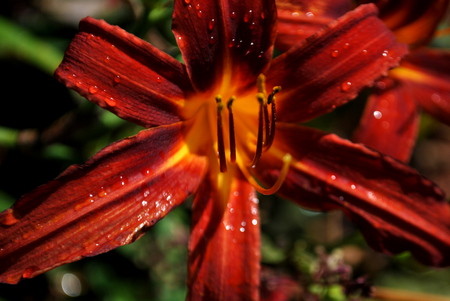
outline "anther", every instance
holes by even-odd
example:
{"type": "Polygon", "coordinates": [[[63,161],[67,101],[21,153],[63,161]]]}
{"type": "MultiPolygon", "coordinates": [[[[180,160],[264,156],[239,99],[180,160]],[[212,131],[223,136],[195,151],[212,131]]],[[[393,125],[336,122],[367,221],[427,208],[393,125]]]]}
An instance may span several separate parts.
{"type": "Polygon", "coordinates": [[[230,162],[235,164],[236,160],[236,144],[235,139],[234,120],[232,108],[232,104],[235,99],[235,97],[234,96],[229,99],[227,103],[227,107],[229,114],[229,129],[230,149],[230,162]]]}
{"type": "Polygon", "coordinates": [[[227,171],[227,167],[225,154],[225,150],[223,132],[222,112],[223,108],[222,97],[218,94],[215,98],[217,105],[217,126],[218,146],[218,150],[219,160],[220,170],[221,172],[225,172],[227,171]]]}
{"type": "Polygon", "coordinates": [[[260,104],[259,108],[258,125],[258,129],[256,145],[256,149],[254,157],[251,163],[252,168],[254,168],[257,164],[258,163],[262,153],[263,146],[264,124],[264,95],[261,93],[257,93],[257,100],[258,100],[260,104]]]}
{"type": "Polygon", "coordinates": [[[269,94],[267,104],[272,106],[271,107],[271,112],[270,125],[268,121],[267,129],[268,128],[269,129],[268,133],[270,133],[266,136],[266,140],[264,146],[264,150],[265,150],[269,149],[273,142],[275,134],[276,118],[276,109],[275,94],[281,91],[281,87],[279,86],[275,86],[277,87],[274,87],[272,92],[269,94]]]}

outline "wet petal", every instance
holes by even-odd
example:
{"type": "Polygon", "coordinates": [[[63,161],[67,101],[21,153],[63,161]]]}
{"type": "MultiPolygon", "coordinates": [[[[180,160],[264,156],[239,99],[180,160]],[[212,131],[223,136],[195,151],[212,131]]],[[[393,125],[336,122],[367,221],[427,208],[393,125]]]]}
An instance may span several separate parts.
{"type": "Polygon", "coordinates": [[[389,253],[397,253],[408,250],[419,260],[426,264],[436,266],[450,266],[450,206],[440,189],[428,180],[420,176],[415,170],[389,157],[360,145],[341,139],[335,135],[308,128],[280,123],[272,149],[263,156],[257,171],[263,181],[270,185],[279,174],[280,159],[272,156],[289,153],[293,156],[293,161],[285,182],[279,193],[302,206],[315,210],[326,210],[339,209],[344,211],[349,218],[359,226],[369,244],[377,250],[389,253]]]}
{"type": "Polygon", "coordinates": [[[380,17],[386,24],[389,28],[393,30],[397,38],[400,42],[408,44],[414,48],[418,46],[427,44],[432,38],[434,32],[446,13],[449,2],[448,0],[433,0],[427,1],[415,0],[389,1],[381,0],[371,1],[363,0],[358,3],[366,3],[371,2],[376,4],[380,10],[380,17]]]}
{"type": "Polygon", "coordinates": [[[408,162],[412,153],[417,135],[420,115],[418,105],[414,95],[409,87],[399,82],[386,78],[376,83],[374,91],[370,96],[358,128],[354,135],[353,141],[364,144],[394,158],[404,162],[408,162]]]}
{"type": "Polygon", "coordinates": [[[276,48],[285,51],[297,43],[307,38],[315,33],[329,23],[342,16],[350,10],[350,0],[338,0],[334,1],[322,0],[306,1],[308,0],[277,0],[278,24],[278,33],[276,39],[276,48]]]}
{"type": "Polygon", "coordinates": [[[388,69],[397,65],[400,59],[407,51],[405,45],[397,43],[394,36],[376,16],[376,8],[372,5],[361,6],[329,25],[324,29],[304,42],[298,44],[287,52],[275,59],[267,73],[267,86],[281,86],[283,91],[277,94],[278,106],[277,120],[291,122],[303,122],[328,112],[354,98],[363,87],[373,84],[374,80],[387,73],[388,69]]]}
{"type": "Polygon", "coordinates": [[[189,248],[189,268],[188,285],[189,289],[188,300],[259,300],[258,295],[260,264],[260,237],[258,203],[253,187],[243,180],[240,174],[230,175],[232,173],[240,173],[236,169],[227,171],[225,183],[221,184],[220,188],[215,184],[218,179],[204,181],[194,201],[193,208],[192,227],[189,248]]]}
{"type": "Polygon", "coordinates": [[[421,107],[428,113],[445,124],[450,125],[450,52],[442,50],[422,49],[415,51],[409,55],[399,68],[392,70],[391,76],[402,82],[411,92],[415,97],[421,107]]]}
{"type": "Polygon", "coordinates": [[[272,50],[275,37],[275,29],[276,9],[274,0],[255,1],[251,0],[216,1],[206,0],[175,0],[172,28],[195,87],[199,90],[204,91],[209,89],[215,84],[227,84],[232,78],[235,82],[240,81],[242,89],[247,85],[254,85],[256,78],[267,66],[272,57],[272,50]]]}
{"type": "Polygon", "coordinates": [[[184,66],[173,58],[140,39],[116,26],[112,26],[104,22],[89,17],[80,21],[80,31],[72,41],[67,50],[63,61],[54,74],[57,79],[89,100],[125,119],[145,127],[170,124],[180,120],[180,109],[183,105],[184,93],[192,90],[186,71],[184,66]]]}
{"type": "Polygon", "coordinates": [[[205,169],[205,161],[189,154],[184,145],[181,133],[181,124],[176,124],[171,126],[145,130],[134,136],[117,142],[107,147],[95,155],[84,165],[71,167],[55,179],[24,196],[9,209],[0,214],[0,282],[17,283],[20,279],[33,277],[57,266],[108,251],[122,245],[130,243],[142,236],[148,229],[197,189],[205,169]]]}

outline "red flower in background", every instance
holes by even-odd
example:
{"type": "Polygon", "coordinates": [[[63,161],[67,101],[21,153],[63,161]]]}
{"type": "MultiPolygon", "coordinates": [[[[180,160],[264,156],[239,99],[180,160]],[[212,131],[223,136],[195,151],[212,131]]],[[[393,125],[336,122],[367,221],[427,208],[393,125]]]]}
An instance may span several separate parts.
{"type": "MultiPolygon", "coordinates": [[[[441,122],[450,126],[450,51],[434,49],[423,47],[432,39],[438,25],[444,17],[448,9],[449,0],[417,1],[356,1],[360,3],[374,2],[380,10],[380,17],[394,33],[399,41],[409,45],[410,53],[402,62],[400,66],[390,71],[388,77],[376,82],[367,104],[360,124],[354,135],[354,141],[362,143],[405,162],[409,161],[415,142],[417,134],[421,109],[428,113],[441,122]]],[[[277,47],[286,50],[350,9],[352,2],[347,0],[329,1],[276,0],[279,11],[279,33],[277,39],[277,47]]],[[[335,50],[334,55],[345,52],[343,48],[335,50]]],[[[383,55],[390,55],[387,50],[383,55]]]]}
{"type": "Polygon", "coordinates": [[[301,206],[317,210],[341,209],[360,226],[368,241],[377,250],[393,253],[409,250],[423,263],[439,266],[450,265],[450,208],[439,188],[410,168],[386,156],[333,135],[296,124],[330,111],[355,97],[358,91],[396,65],[406,50],[378,18],[372,5],[362,6],[344,16],[311,38],[272,60],[272,51],[277,21],[274,1],[209,1],[179,0],[174,3],[173,30],[185,63],[181,63],[145,42],[115,26],[90,18],[81,21],[80,30],[67,49],[64,59],[55,74],[60,81],[95,103],[123,118],[146,128],[134,136],[118,141],[103,149],[82,165],[74,165],[53,180],[19,199],[11,208],[0,214],[0,281],[15,284],[22,278],[30,278],[62,264],[99,254],[134,241],[190,195],[194,195],[192,225],[189,247],[188,274],[189,299],[257,300],[259,295],[260,243],[257,191],[270,194],[277,192],[301,206]],[[329,52],[348,44],[347,56],[332,58],[329,52]],[[382,56],[387,49],[390,55],[382,56]]]}

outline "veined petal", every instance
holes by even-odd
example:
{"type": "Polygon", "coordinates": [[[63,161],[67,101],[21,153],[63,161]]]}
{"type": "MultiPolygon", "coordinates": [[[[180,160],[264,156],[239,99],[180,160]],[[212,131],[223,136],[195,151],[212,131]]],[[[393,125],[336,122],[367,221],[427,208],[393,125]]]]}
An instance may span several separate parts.
{"type": "Polygon", "coordinates": [[[413,169],[390,157],[340,138],[335,135],[304,127],[279,123],[277,127],[276,139],[270,151],[263,155],[257,170],[263,182],[272,183],[279,174],[280,156],[287,153],[291,154],[293,160],[284,184],[280,190],[280,194],[304,207],[316,210],[327,210],[338,209],[343,210],[352,221],[358,224],[369,244],[377,250],[389,253],[397,253],[408,250],[420,261],[426,264],[436,266],[450,266],[450,207],[441,190],[430,181],[422,177],[413,169]]]}
{"type": "Polygon", "coordinates": [[[239,81],[242,89],[247,85],[254,85],[257,77],[266,68],[272,57],[272,51],[275,34],[276,11],[275,0],[263,0],[259,1],[247,0],[222,0],[218,1],[206,0],[176,0],[174,4],[174,11],[172,28],[191,77],[193,84],[197,90],[204,91],[210,89],[213,85],[221,83],[226,86],[230,80],[239,81]]]}
{"type": "Polygon", "coordinates": [[[170,124],[181,120],[179,111],[183,104],[185,92],[193,91],[184,65],[173,58],[144,41],[116,26],[112,26],[103,21],[87,17],[80,22],[80,31],[74,38],[66,51],[64,60],[55,72],[57,79],[89,100],[125,119],[145,127],[170,124]]]}
{"type": "Polygon", "coordinates": [[[411,53],[399,68],[393,69],[391,76],[402,82],[408,88],[425,111],[443,123],[450,125],[450,52],[442,50],[433,50],[428,48],[422,48],[411,53]]]}
{"type": "Polygon", "coordinates": [[[354,135],[353,141],[364,144],[394,158],[404,162],[408,162],[412,153],[417,135],[420,116],[420,111],[414,93],[411,93],[411,89],[400,82],[386,78],[377,82],[374,89],[369,98],[359,125],[354,135]]]}
{"type": "Polygon", "coordinates": [[[312,35],[329,23],[340,17],[349,11],[351,7],[349,0],[338,0],[334,1],[324,0],[315,0],[311,1],[305,0],[276,0],[278,19],[278,33],[276,39],[276,48],[281,50],[286,51],[294,45],[312,35]]]}
{"type": "Polygon", "coordinates": [[[258,203],[253,187],[242,177],[237,169],[233,169],[222,175],[227,177],[224,182],[220,181],[220,188],[217,179],[209,179],[204,181],[199,189],[193,204],[193,211],[191,235],[189,245],[189,251],[188,300],[259,300],[260,244],[260,237],[258,203]]]}
{"type": "Polygon", "coordinates": [[[84,165],[74,165],[52,181],[24,196],[9,209],[0,214],[0,282],[16,283],[22,278],[30,278],[63,264],[108,251],[122,245],[130,243],[142,236],[148,229],[197,189],[205,170],[205,160],[190,154],[183,143],[182,125],[178,123],[170,126],[144,130],[135,136],[121,140],[107,147],[95,155],[84,165]]]}
{"type": "Polygon", "coordinates": [[[302,43],[297,44],[287,52],[275,59],[267,73],[267,86],[281,86],[283,90],[277,94],[278,107],[277,120],[289,122],[303,122],[330,111],[354,98],[361,89],[371,84],[382,75],[386,75],[388,70],[392,67],[397,66],[400,59],[407,51],[406,46],[398,43],[390,30],[377,18],[375,5],[363,5],[345,15],[302,43]]]}
{"type": "Polygon", "coordinates": [[[446,14],[449,0],[431,0],[427,1],[415,0],[390,1],[380,0],[370,1],[364,0],[360,0],[359,3],[366,3],[371,2],[376,4],[380,10],[380,17],[389,28],[393,30],[397,38],[400,42],[408,44],[415,48],[419,46],[427,44],[431,39],[436,28],[446,14]]]}

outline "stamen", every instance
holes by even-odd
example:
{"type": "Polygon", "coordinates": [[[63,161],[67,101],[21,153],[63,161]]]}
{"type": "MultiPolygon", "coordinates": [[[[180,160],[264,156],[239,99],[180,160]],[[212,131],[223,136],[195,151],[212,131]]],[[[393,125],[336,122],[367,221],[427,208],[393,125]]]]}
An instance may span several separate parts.
{"type": "Polygon", "coordinates": [[[246,168],[243,168],[242,171],[244,175],[249,182],[256,190],[262,194],[267,195],[275,194],[278,191],[285,180],[289,169],[289,167],[292,161],[292,156],[289,154],[285,154],[283,157],[283,165],[280,171],[280,173],[276,181],[273,185],[273,186],[269,188],[265,188],[261,186],[249,172],[246,168]]]}
{"type": "Polygon", "coordinates": [[[259,110],[258,125],[258,131],[257,136],[256,149],[254,157],[251,164],[251,167],[254,168],[257,164],[258,163],[262,153],[263,145],[264,115],[263,111],[264,107],[264,95],[261,93],[257,93],[257,98],[260,104],[259,110]]]}
{"type": "Polygon", "coordinates": [[[221,114],[223,109],[222,96],[218,95],[214,98],[216,99],[217,107],[217,127],[218,145],[219,163],[221,172],[225,172],[227,171],[227,167],[225,154],[224,137],[223,138],[222,114],[221,114]]]}
{"type": "Polygon", "coordinates": [[[275,134],[276,126],[276,109],[275,94],[281,91],[281,87],[280,86],[276,86],[275,88],[274,86],[272,93],[268,95],[268,100],[267,104],[272,106],[271,107],[271,114],[270,125],[266,126],[269,130],[269,134],[270,135],[266,136],[266,140],[264,146],[264,150],[266,150],[270,148],[273,142],[275,134]]]}
{"type": "Polygon", "coordinates": [[[230,162],[235,164],[236,160],[236,147],[235,136],[234,123],[234,119],[232,109],[232,104],[235,99],[234,95],[228,100],[227,104],[227,108],[229,112],[229,129],[230,149],[230,162]]]}

